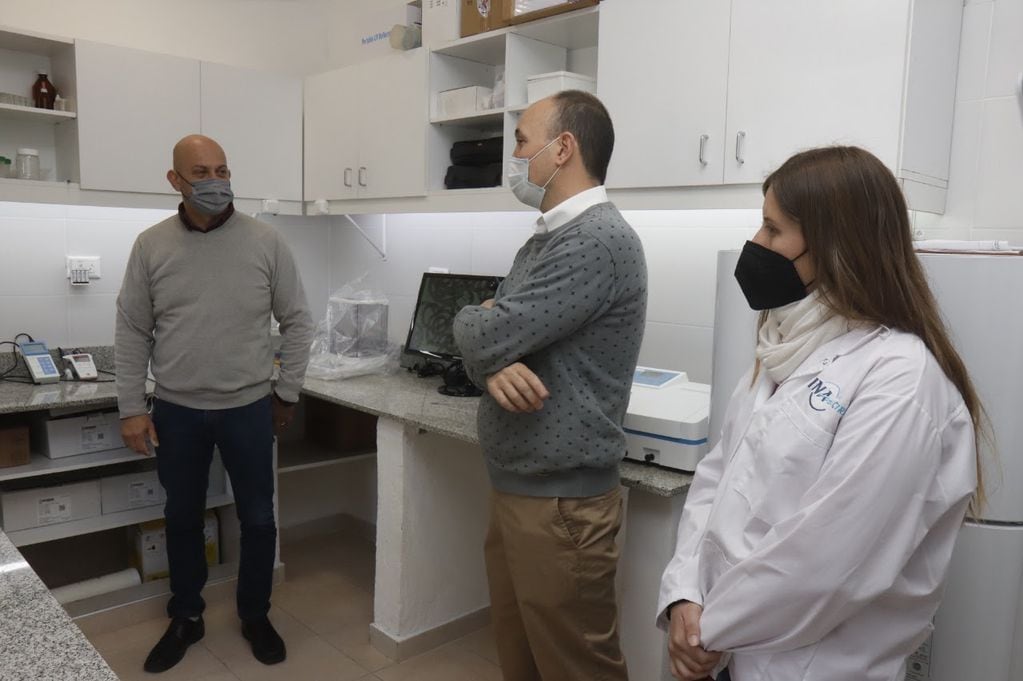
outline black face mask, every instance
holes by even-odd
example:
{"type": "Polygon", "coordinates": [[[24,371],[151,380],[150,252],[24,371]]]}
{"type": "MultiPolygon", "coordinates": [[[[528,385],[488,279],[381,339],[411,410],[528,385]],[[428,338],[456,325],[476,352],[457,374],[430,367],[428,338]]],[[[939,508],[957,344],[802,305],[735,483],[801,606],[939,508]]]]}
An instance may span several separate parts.
{"type": "Polygon", "coordinates": [[[800,300],[808,296],[807,285],[800,278],[793,263],[804,255],[806,251],[791,260],[778,253],[751,241],[747,241],[738,260],[734,274],[751,308],[758,311],[777,308],[800,300]]]}

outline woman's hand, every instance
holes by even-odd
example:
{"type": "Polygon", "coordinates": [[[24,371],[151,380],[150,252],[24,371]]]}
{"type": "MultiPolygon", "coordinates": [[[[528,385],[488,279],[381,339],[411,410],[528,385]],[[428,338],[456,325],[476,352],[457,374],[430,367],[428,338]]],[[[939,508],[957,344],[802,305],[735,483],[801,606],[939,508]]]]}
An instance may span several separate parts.
{"type": "Polygon", "coordinates": [[[684,600],[671,608],[668,646],[672,675],[681,681],[698,681],[706,678],[718,663],[722,654],[718,652],[710,652],[701,647],[700,622],[702,606],[684,600]]]}

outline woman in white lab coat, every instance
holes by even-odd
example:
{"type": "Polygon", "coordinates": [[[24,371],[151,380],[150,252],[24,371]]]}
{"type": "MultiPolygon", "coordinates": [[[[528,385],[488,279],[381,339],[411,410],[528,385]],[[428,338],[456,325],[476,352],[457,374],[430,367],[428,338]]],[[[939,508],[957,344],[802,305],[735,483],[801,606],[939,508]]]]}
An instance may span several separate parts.
{"type": "Polygon", "coordinates": [[[982,503],[983,491],[977,455],[982,409],[966,371],[947,334],[913,248],[906,204],[892,173],[870,153],[850,146],[807,150],[790,159],[764,182],[763,226],[743,250],[735,274],[750,305],[761,312],[755,365],[736,388],[728,407],[719,443],[697,468],[680,523],[675,554],[662,579],[657,623],[668,631],[673,676],[684,681],[709,677],[748,681],[901,681],[905,660],[928,635],[958,531],[970,504],[982,503]]]}

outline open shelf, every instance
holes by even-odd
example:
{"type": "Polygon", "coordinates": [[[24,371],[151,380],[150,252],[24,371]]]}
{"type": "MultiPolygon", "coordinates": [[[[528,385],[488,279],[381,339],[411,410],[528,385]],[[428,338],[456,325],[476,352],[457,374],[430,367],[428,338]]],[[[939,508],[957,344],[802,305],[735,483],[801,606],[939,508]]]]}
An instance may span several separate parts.
{"type": "MultiPolygon", "coordinates": [[[[121,527],[163,518],[165,508],[161,504],[153,506],[98,516],[40,527],[5,532],[15,546],[23,546],[121,527]]],[[[234,503],[234,498],[229,493],[207,497],[207,509],[230,505],[234,503]]]]}
{"type": "Polygon", "coordinates": [[[296,442],[278,442],[278,474],[285,474],[291,472],[360,461],[376,457],[376,450],[340,453],[309,441],[300,441],[296,442]]]}
{"type": "Polygon", "coordinates": [[[5,481],[104,466],[126,462],[141,461],[147,458],[127,448],[121,448],[99,452],[96,452],[55,459],[51,459],[39,454],[33,454],[30,463],[20,466],[0,469],[0,481],[5,481]]]}
{"type": "Polygon", "coordinates": [[[446,43],[432,49],[433,54],[440,54],[483,64],[492,65],[504,64],[505,58],[505,35],[509,29],[497,29],[499,30],[478,34],[446,43]]]}
{"type": "Polygon", "coordinates": [[[508,112],[509,108],[499,108],[458,116],[431,119],[431,123],[437,125],[456,125],[469,127],[478,126],[484,126],[494,128],[500,128],[503,124],[503,119],[504,113],[508,112]]]}
{"type": "Polygon", "coordinates": [[[0,103],[0,120],[24,121],[58,123],[77,118],[76,112],[61,111],[14,105],[12,104],[0,103]]]}
{"type": "Polygon", "coordinates": [[[512,27],[511,32],[543,42],[563,47],[569,50],[584,49],[598,45],[599,25],[599,6],[556,15],[542,20],[522,24],[512,27]]]}

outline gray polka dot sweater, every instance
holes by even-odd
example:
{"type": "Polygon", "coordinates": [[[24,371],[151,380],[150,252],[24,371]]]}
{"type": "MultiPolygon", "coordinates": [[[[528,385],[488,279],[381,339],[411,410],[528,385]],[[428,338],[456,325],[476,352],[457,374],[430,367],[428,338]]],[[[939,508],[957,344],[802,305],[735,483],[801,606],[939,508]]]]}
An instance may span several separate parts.
{"type": "Polygon", "coordinates": [[[647,294],[647,271],[640,239],[613,205],[605,202],[589,209],[576,219],[550,233],[534,235],[519,251],[508,275],[496,292],[494,309],[472,306],[463,308],[454,320],[454,334],[471,380],[485,389],[486,377],[518,361],[535,372],[551,394],[541,410],[530,415],[506,412],[486,393],[481,400],[478,415],[479,436],[494,487],[501,492],[531,496],[585,497],[601,494],[619,484],[618,465],[626,450],[622,426],[644,329],[647,294]]]}

